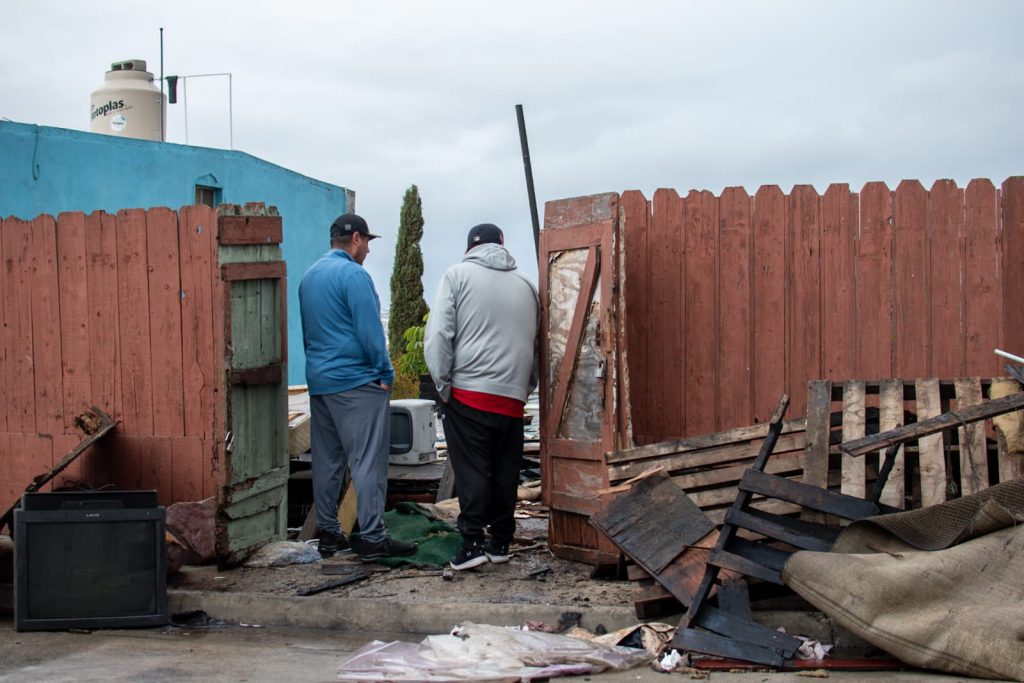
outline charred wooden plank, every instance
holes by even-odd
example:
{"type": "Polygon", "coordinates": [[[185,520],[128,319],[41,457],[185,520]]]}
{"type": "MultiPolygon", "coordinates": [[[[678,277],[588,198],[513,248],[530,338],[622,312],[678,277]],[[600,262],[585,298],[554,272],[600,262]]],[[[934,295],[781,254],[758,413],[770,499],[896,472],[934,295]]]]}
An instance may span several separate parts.
{"type": "Polygon", "coordinates": [[[781,571],[792,552],[778,548],[765,542],[757,542],[736,536],[728,545],[727,550],[732,553],[774,570],[781,571]]]}
{"type": "Polygon", "coordinates": [[[748,470],[739,484],[740,489],[746,491],[799,504],[800,506],[851,520],[861,519],[879,514],[879,506],[860,498],[836,492],[754,470],[748,470]]]}
{"type": "Polygon", "coordinates": [[[801,644],[799,639],[773,629],[732,615],[718,608],[706,605],[698,619],[698,625],[702,628],[726,636],[763,647],[777,650],[787,658],[792,657],[801,644]]]}
{"type": "MultiPolygon", "coordinates": [[[[749,559],[728,551],[715,549],[711,552],[708,563],[717,567],[734,571],[746,576],[757,578],[779,585],[783,584],[780,571],[767,567],[749,559]]],[[[718,592],[721,593],[721,587],[718,592]]]]}
{"type": "Polygon", "coordinates": [[[726,516],[726,524],[744,528],[806,550],[829,551],[839,530],[829,527],[792,518],[774,515],[756,510],[741,510],[731,509],[726,516]]]}
{"type": "MultiPolygon", "coordinates": [[[[783,417],[789,402],[789,395],[783,394],[772,416],[767,433],[752,467],[759,470],[764,468],[775,446],[783,427],[783,417]]],[[[718,576],[718,568],[709,564],[694,594],[690,607],[681,625],[684,629],[690,626],[700,614],[718,576]]],[[[736,528],[727,522],[720,531],[715,546],[715,550],[724,550],[736,531],[736,528]]],[[[750,502],[751,494],[740,490],[731,510],[742,510],[750,502]]]]}
{"type": "Polygon", "coordinates": [[[630,490],[607,498],[607,504],[590,517],[590,522],[604,533],[631,558],[652,574],[657,574],[689,547],[714,529],[714,525],[688,497],[675,485],[667,474],[663,471],[636,482],[630,490]],[[664,533],[670,529],[674,533],[664,533]]]}
{"type": "Polygon", "coordinates": [[[1007,397],[988,401],[982,404],[961,408],[955,411],[950,411],[929,419],[913,423],[897,429],[840,444],[839,448],[843,452],[851,455],[858,456],[899,443],[904,443],[951,428],[957,427],[1018,410],[1024,409],[1024,391],[1007,397]]]}
{"type": "Polygon", "coordinates": [[[737,659],[773,667],[780,667],[785,663],[785,658],[781,651],[745,642],[713,633],[687,628],[682,628],[677,631],[671,642],[671,647],[681,650],[690,651],[737,659]]]}
{"type": "Polygon", "coordinates": [[[718,607],[724,612],[738,618],[751,621],[752,617],[748,587],[746,581],[742,579],[731,579],[723,582],[718,588],[718,607]]]}

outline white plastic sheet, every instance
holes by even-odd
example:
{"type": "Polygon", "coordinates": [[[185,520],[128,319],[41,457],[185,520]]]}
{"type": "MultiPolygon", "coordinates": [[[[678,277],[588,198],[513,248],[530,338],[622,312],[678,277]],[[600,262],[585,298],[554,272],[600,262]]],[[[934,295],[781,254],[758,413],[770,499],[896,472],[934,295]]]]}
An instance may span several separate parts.
{"type": "Polygon", "coordinates": [[[426,637],[420,644],[374,641],[363,647],[339,668],[338,680],[350,682],[379,681],[423,681],[431,683],[450,681],[526,681],[570,675],[592,674],[610,670],[626,670],[649,662],[651,656],[644,650],[591,643],[561,635],[520,629],[468,623],[455,629],[451,635],[434,635],[426,637]]]}

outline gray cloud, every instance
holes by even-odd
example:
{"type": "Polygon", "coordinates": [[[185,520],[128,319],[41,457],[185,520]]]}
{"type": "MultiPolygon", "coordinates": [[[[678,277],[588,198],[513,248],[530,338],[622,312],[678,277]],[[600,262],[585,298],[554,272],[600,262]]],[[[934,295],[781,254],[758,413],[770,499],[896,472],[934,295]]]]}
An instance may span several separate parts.
{"type": "MultiPolygon", "coordinates": [[[[221,2],[126,2],[118,10],[66,0],[6,4],[0,36],[0,117],[45,125],[87,129],[88,98],[111,61],[139,57],[159,71],[158,27],[165,27],[165,73],[232,72],[235,147],[292,170],[356,190],[358,210],[384,235],[366,263],[386,299],[402,193],[415,182],[422,192],[425,220],[425,288],[429,299],[445,266],[461,257],[464,234],[476,222],[495,222],[505,229],[510,247],[526,272],[537,274],[514,110],[517,102],[525,105],[539,203],[556,198],[629,189],[720,189],[733,186],[813,184],[822,193],[831,182],[921,180],[927,187],[937,178],[991,177],[996,183],[1020,171],[1024,137],[1018,118],[1024,106],[1024,47],[1016,34],[1024,18],[1024,6],[1012,1],[722,2],[591,1],[490,3],[470,2],[221,2]]],[[[208,78],[189,82],[189,143],[227,147],[226,82],[208,78]]],[[[183,108],[169,111],[169,141],[185,142],[183,108]]],[[[290,226],[321,231],[326,226],[290,226]]]]}

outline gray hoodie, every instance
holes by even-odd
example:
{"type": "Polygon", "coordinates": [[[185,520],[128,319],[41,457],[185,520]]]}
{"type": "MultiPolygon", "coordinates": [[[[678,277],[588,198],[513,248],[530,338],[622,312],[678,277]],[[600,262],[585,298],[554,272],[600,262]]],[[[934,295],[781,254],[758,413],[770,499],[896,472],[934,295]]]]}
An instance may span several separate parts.
{"type": "Polygon", "coordinates": [[[516,269],[515,260],[502,245],[485,244],[469,250],[461,262],[449,268],[443,276],[429,316],[425,333],[424,349],[427,366],[443,400],[449,400],[451,387],[512,398],[525,401],[538,382],[538,359],[539,299],[536,287],[516,269]]]}

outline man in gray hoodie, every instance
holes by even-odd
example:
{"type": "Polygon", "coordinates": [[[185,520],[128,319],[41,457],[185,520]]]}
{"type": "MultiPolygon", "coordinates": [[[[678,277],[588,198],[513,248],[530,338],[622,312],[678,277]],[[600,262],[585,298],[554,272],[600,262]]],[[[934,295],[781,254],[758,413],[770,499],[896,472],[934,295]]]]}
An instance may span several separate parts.
{"type": "Polygon", "coordinates": [[[538,383],[539,298],[536,287],[516,269],[516,262],[503,245],[503,232],[494,224],[481,224],[470,229],[464,259],[445,272],[430,312],[425,333],[425,360],[443,403],[441,416],[460,505],[458,528],[463,537],[463,546],[450,563],[455,570],[467,569],[488,562],[507,562],[515,528],[514,514],[523,450],[523,418],[525,401],[538,383]]]}

